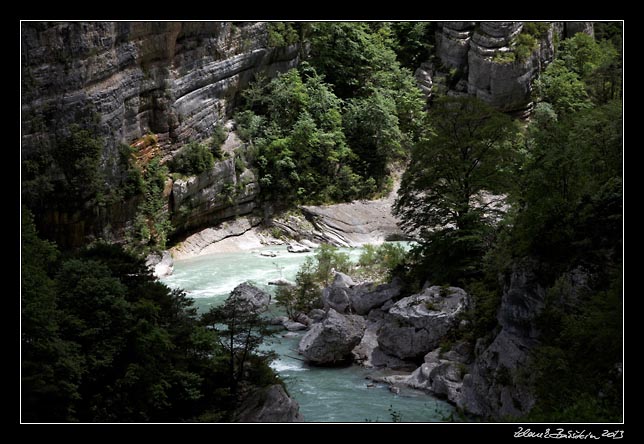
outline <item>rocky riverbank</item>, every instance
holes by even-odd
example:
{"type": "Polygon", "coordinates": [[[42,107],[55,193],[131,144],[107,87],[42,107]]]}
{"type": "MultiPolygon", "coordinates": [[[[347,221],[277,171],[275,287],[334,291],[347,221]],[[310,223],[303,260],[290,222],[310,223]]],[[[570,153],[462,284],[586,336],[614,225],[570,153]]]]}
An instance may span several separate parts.
{"type": "MultiPolygon", "coordinates": [[[[298,353],[312,366],[338,366],[353,362],[369,368],[380,369],[386,375],[373,379],[389,384],[394,392],[399,391],[402,386],[423,390],[459,406],[464,405],[463,392],[463,382],[473,360],[473,351],[466,342],[458,342],[445,350],[441,342],[451,330],[467,327],[461,318],[470,303],[470,296],[458,287],[429,286],[417,294],[401,298],[402,282],[396,279],[391,283],[377,286],[369,283],[355,284],[349,276],[337,272],[332,284],[322,291],[323,310],[314,310],[307,315],[301,315],[308,321],[299,325],[307,331],[299,342],[298,353]]],[[[274,320],[288,330],[293,321],[284,318],[274,320]]]]}
{"type": "Polygon", "coordinates": [[[168,250],[174,259],[183,259],[208,254],[248,251],[271,245],[288,245],[288,251],[293,253],[308,252],[325,243],[340,247],[358,247],[365,244],[378,244],[388,240],[400,240],[408,239],[399,226],[399,221],[392,213],[392,209],[400,181],[400,175],[396,175],[392,191],[381,199],[317,206],[301,206],[286,213],[267,216],[262,219],[252,215],[239,216],[189,235],[168,250]]]}

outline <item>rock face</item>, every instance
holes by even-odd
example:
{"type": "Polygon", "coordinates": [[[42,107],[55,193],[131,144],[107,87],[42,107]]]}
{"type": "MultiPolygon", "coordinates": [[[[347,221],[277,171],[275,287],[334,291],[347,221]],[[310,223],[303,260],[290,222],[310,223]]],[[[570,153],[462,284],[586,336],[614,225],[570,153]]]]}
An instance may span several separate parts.
{"type": "Polygon", "coordinates": [[[170,209],[172,213],[172,223],[176,233],[187,231],[193,231],[198,228],[213,225],[218,221],[229,219],[235,216],[246,215],[257,207],[256,198],[260,191],[255,174],[251,169],[245,169],[241,175],[236,169],[236,160],[239,153],[235,153],[231,158],[216,163],[212,169],[197,176],[177,180],[173,182],[170,209]]]}
{"type": "Polygon", "coordinates": [[[417,83],[426,99],[430,98],[432,94],[433,83],[432,76],[432,72],[433,68],[431,64],[424,61],[418,69],[414,73],[414,77],[417,83]]]}
{"type": "Polygon", "coordinates": [[[205,229],[188,237],[182,242],[171,248],[171,253],[175,259],[181,259],[195,256],[206,252],[207,247],[226,238],[240,236],[248,231],[254,226],[259,225],[261,219],[249,217],[241,217],[233,220],[224,222],[214,227],[205,229]]]}
{"type": "Polygon", "coordinates": [[[441,22],[439,25],[439,30],[436,34],[436,40],[437,54],[443,64],[450,68],[462,69],[466,68],[467,62],[467,56],[469,49],[469,42],[473,32],[476,22],[441,22]]]}
{"type": "Polygon", "coordinates": [[[292,238],[301,239],[302,244],[311,242],[315,244],[325,243],[342,247],[355,247],[367,243],[378,243],[386,240],[403,239],[407,238],[398,225],[398,219],[392,215],[391,210],[396,194],[396,189],[386,198],[370,201],[356,201],[348,203],[320,206],[303,206],[299,208],[303,216],[290,215],[286,217],[276,218],[271,223],[292,238]]]}
{"type": "Polygon", "coordinates": [[[359,343],[363,336],[365,328],[365,320],[359,316],[341,314],[330,308],[327,315],[322,322],[314,323],[310,329],[301,339],[298,350],[310,363],[318,365],[331,365],[344,363],[351,359],[351,351],[359,343]]]}
{"type": "Polygon", "coordinates": [[[565,36],[568,37],[572,37],[578,33],[584,33],[594,37],[594,29],[593,22],[564,22],[565,36]]]}
{"type": "Polygon", "coordinates": [[[154,276],[158,278],[164,277],[172,274],[174,268],[174,264],[172,256],[169,251],[164,251],[161,253],[154,253],[149,255],[146,259],[146,266],[152,270],[154,276]]]}
{"type": "MultiPolygon", "coordinates": [[[[96,117],[94,138],[101,138],[100,171],[108,186],[118,185],[126,173],[120,161],[119,143],[129,144],[147,134],[155,134],[159,152],[165,159],[188,141],[204,139],[212,135],[214,125],[230,115],[238,92],[260,71],[270,76],[294,66],[299,62],[299,45],[276,48],[268,48],[266,22],[23,22],[21,26],[22,104],[22,160],[37,158],[54,150],[61,131],[82,119],[90,121],[96,117]]],[[[122,202],[113,209],[96,215],[91,210],[81,215],[52,208],[42,232],[66,244],[84,244],[90,235],[105,237],[123,235],[122,231],[136,210],[136,202],[122,202]]],[[[59,181],[64,179],[60,165],[52,164],[47,171],[50,180],[59,181]]],[[[243,192],[251,195],[252,187],[243,192]]]]}
{"type": "Polygon", "coordinates": [[[443,290],[437,286],[433,286],[418,294],[404,298],[394,304],[389,310],[384,319],[384,323],[378,332],[378,345],[386,353],[401,359],[413,359],[424,355],[438,346],[441,339],[456,323],[458,315],[465,310],[469,302],[469,297],[462,289],[455,287],[443,290]]]}
{"type": "MultiPolygon", "coordinates": [[[[525,111],[531,104],[531,81],[554,57],[554,36],[562,37],[564,25],[559,22],[553,22],[548,32],[538,38],[538,45],[523,61],[515,57],[514,50],[517,44],[517,38],[523,29],[523,22],[441,22],[436,32],[436,41],[437,55],[445,69],[456,70],[450,74],[452,84],[448,87],[453,91],[463,91],[475,96],[498,109],[505,112],[525,111]],[[496,57],[508,53],[510,58],[496,57]]],[[[566,22],[565,27],[566,36],[573,29],[588,32],[586,22],[566,22]]],[[[433,71],[426,66],[423,71],[433,71]]]]}
{"type": "Polygon", "coordinates": [[[539,285],[536,273],[539,264],[530,260],[525,260],[515,265],[506,280],[500,308],[497,316],[501,330],[489,345],[485,346],[480,339],[477,345],[477,355],[469,374],[465,376],[463,383],[463,396],[458,406],[485,418],[498,419],[505,416],[516,416],[526,414],[535,403],[534,395],[526,388],[526,384],[516,384],[515,382],[523,365],[527,360],[530,349],[535,346],[539,332],[536,326],[536,318],[543,308],[545,301],[545,290],[539,285]]]}
{"type": "Polygon", "coordinates": [[[302,422],[303,418],[299,411],[299,405],[296,401],[289,397],[281,385],[275,384],[265,388],[257,389],[254,393],[244,400],[235,417],[235,422],[246,422],[250,423],[265,422],[302,422]]]}

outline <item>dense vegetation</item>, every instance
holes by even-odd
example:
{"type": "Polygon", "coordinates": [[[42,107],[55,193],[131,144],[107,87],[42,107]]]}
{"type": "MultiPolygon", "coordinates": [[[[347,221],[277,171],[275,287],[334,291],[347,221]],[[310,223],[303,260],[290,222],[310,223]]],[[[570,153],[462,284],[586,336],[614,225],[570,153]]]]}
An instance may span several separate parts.
{"type": "MultiPolygon", "coordinates": [[[[275,383],[275,376],[267,365],[267,358],[251,352],[245,354],[246,370],[237,370],[232,380],[228,363],[237,357],[239,350],[226,350],[217,339],[220,334],[238,334],[243,325],[218,329],[209,324],[207,319],[200,321],[190,299],[181,290],[171,290],[153,277],[143,262],[116,246],[100,244],[72,255],[60,253],[55,245],[38,238],[31,213],[22,210],[22,420],[29,422],[70,421],[97,422],[230,420],[245,392],[255,386],[275,383]]],[[[228,317],[218,318],[226,325],[228,317]]]]}
{"type": "MultiPolygon", "coordinates": [[[[261,187],[268,198],[290,203],[342,201],[371,196],[387,188],[391,162],[404,159],[412,145],[421,137],[424,100],[415,85],[410,71],[400,66],[394,48],[398,47],[389,24],[368,25],[364,23],[313,23],[308,30],[311,48],[309,58],[298,67],[269,81],[261,77],[243,93],[244,103],[236,118],[239,135],[256,148],[261,187]]],[[[418,49],[412,49],[410,57],[417,57],[418,49]]],[[[410,30],[401,34],[414,35],[410,30]]]]}
{"type": "Polygon", "coordinates": [[[472,99],[439,99],[431,110],[433,135],[413,149],[410,165],[403,178],[396,209],[407,227],[419,234],[421,241],[408,265],[407,280],[420,287],[426,279],[437,284],[449,283],[464,286],[474,299],[471,331],[461,333],[470,340],[485,336],[494,328],[501,292],[499,277],[507,276],[513,265],[524,258],[531,258],[541,286],[547,290],[546,308],[536,321],[542,335],[523,374],[523,384],[531,385],[537,396],[537,403],[526,421],[619,421],[621,417],[622,307],[622,158],[621,45],[613,32],[610,40],[597,41],[582,33],[560,43],[556,58],[535,83],[539,101],[529,122],[518,132],[514,124],[472,99]],[[497,200],[505,204],[498,213],[486,204],[497,200]]]}

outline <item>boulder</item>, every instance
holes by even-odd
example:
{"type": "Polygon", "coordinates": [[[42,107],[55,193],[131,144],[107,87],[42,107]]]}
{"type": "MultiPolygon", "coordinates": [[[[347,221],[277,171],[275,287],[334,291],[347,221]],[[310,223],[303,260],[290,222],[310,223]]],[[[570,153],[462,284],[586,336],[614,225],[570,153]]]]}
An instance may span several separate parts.
{"type": "Polygon", "coordinates": [[[445,355],[441,355],[440,349],[437,348],[425,356],[423,364],[408,375],[393,375],[382,378],[382,381],[393,385],[405,386],[426,391],[431,393],[439,397],[447,399],[454,404],[458,405],[462,404],[463,396],[463,386],[466,372],[468,371],[468,366],[462,363],[443,359],[445,355]]]}
{"type": "Polygon", "coordinates": [[[153,253],[149,254],[146,258],[146,265],[152,272],[155,277],[160,278],[166,276],[171,275],[173,271],[174,265],[172,256],[169,251],[166,250],[160,253],[153,253]]]}
{"type": "Polygon", "coordinates": [[[419,357],[436,348],[444,335],[457,324],[457,316],[467,308],[469,298],[465,291],[456,287],[450,287],[446,289],[437,286],[433,286],[426,289],[421,293],[404,298],[394,304],[388,311],[378,332],[378,345],[386,353],[402,359],[411,359],[419,357]]]}
{"type": "Polygon", "coordinates": [[[350,288],[356,285],[352,278],[349,276],[343,273],[339,272],[337,272],[334,277],[334,282],[333,280],[332,286],[340,288],[350,288]]]}
{"type": "Polygon", "coordinates": [[[267,293],[251,284],[245,281],[244,283],[240,284],[233,290],[233,294],[241,305],[245,305],[248,310],[262,310],[266,309],[271,300],[271,296],[267,293]]]}
{"type": "Polygon", "coordinates": [[[261,251],[259,254],[264,257],[276,257],[277,255],[277,253],[273,251],[261,251]]]}
{"type": "Polygon", "coordinates": [[[311,252],[312,250],[311,248],[301,244],[297,242],[292,242],[287,246],[287,251],[293,253],[302,253],[311,252]]]}
{"type": "Polygon", "coordinates": [[[381,306],[388,301],[400,295],[402,288],[402,282],[399,278],[395,278],[391,283],[382,285],[364,284],[353,287],[349,297],[351,305],[355,313],[362,315],[368,314],[374,308],[381,306]]]}
{"type": "Polygon", "coordinates": [[[267,324],[276,326],[285,324],[283,323],[290,320],[289,319],[289,318],[285,316],[277,316],[279,317],[270,318],[267,320],[267,324]]]}
{"type": "Polygon", "coordinates": [[[355,346],[359,344],[363,336],[365,328],[365,321],[361,316],[343,315],[330,308],[326,317],[322,322],[313,324],[311,328],[304,336],[300,342],[298,350],[310,363],[318,365],[331,365],[345,363],[352,358],[351,352],[355,346]]]}
{"type": "Polygon", "coordinates": [[[292,320],[287,320],[282,323],[283,326],[289,331],[299,331],[304,330],[308,327],[306,325],[299,322],[291,321],[292,320]]]}
{"type": "Polygon", "coordinates": [[[349,293],[350,289],[345,287],[339,287],[332,284],[331,286],[323,289],[322,294],[322,298],[325,308],[330,308],[340,313],[345,313],[350,306],[350,302],[349,293]]]}
{"type": "Polygon", "coordinates": [[[312,309],[309,313],[308,317],[313,321],[311,322],[318,322],[323,320],[325,316],[325,311],[321,309],[312,309]]]}
{"type": "Polygon", "coordinates": [[[380,310],[374,310],[369,313],[364,334],[361,341],[352,351],[355,362],[367,368],[381,368],[385,367],[395,370],[400,370],[411,371],[415,369],[416,365],[404,361],[396,357],[387,354],[382,351],[378,345],[377,336],[377,332],[382,324],[382,313],[378,313],[380,310]]]}
{"type": "Polygon", "coordinates": [[[298,402],[289,397],[282,386],[278,384],[274,384],[264,388],[257,389],[243,401],[235,416],[235,422],[302,422],[303,418],[299,411],[299,406],[298,402]]]}
{"type": "Polygon", "coordinates": [[[311,325],[313,322],[308,316],[303,313],[298,313],[295,317],[295,321],[304,325],[307,326],[311,325]]]}

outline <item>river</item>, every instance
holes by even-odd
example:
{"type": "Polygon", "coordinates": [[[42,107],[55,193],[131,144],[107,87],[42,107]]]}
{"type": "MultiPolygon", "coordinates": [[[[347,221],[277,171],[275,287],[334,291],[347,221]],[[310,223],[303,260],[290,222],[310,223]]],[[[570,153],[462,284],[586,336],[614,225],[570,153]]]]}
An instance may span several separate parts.
{"type": "MultiPolygon", "coordinates": [[[[289,333],[271,339],[269,345],[279,356],[271,365],[285,383],[291,396],[299,402],[302,415],[307,422],[363,422],[367,421],[390,422],[394,416],[405,422],[431,422],[442,421],[453,412],[453,407],[445,401],[437,399],[419,391],[401,389],[400,394],[393,394],[384,383],[369,387],[365,376],[377,374],[376,370],[353,365],[342,368],[322,368],[310,366],[298,359],[297,346],[303,333],[289,333]]],[[[231,290],[241,282],[248,281],[274,294],[275,287],[267,285],[267,281],[281,277],[293,281],[300,266],[311,253],[289,254],[284,246],[275,246],[240,252],[211,254],[175,261],[174,273],[161,280],[172,288],[183,288],[190,297],[194,298],[198,311],[203,313],[212,306],[223,302],[231,290]],[[263,251],[274,251],[278,256],[268,258],[259,254],[263,251]]],[[[341,249],[349,254],[354,261],[360,256],[360,249],[341,249]]]]}

